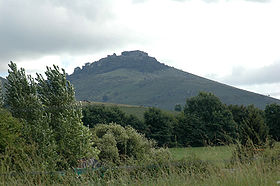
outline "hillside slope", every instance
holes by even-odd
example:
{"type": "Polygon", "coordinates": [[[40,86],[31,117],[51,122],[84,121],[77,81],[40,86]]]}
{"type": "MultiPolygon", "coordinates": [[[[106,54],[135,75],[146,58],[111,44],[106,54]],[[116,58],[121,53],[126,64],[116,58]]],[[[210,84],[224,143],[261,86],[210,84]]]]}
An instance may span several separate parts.
{"type": "Polygon", "coordinates": [[[148,56],[147,53],[139,51],[132,51],[128,52],[123,52],[120,56],[114,55],[108,56],[96,62],[86,64],[81,68],[77,67],[72,75],[66,76],[75,87],[77,100],[83,100],[138,105],[159,107],[159,108],[172,110],[175,104],[180,104],[184,105],[187,98],[195,96],[201,91],[212,92],[222,100],[225,104],[242,104],[244,105],[253,104],[260,108],[264,108],[266,104],[275,103],[280,103],[279,100],[269,97],[235,88],[230,86],[206,79],[168,66],[158,62],[155,58],[148,56]]]}

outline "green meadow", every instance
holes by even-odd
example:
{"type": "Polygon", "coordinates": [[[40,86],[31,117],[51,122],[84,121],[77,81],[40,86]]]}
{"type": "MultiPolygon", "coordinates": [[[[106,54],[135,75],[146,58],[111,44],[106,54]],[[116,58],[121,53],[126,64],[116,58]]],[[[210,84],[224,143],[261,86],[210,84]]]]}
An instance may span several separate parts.
{"type": "Polygon", "coordinates": [[[178,148],[170,148],[170,153],[171,151],[172,156],[175,160],[179,160],[185,158],[191,157],[195,157],[200,159],[204,161],[207,161],[211,162],[215,164],[224,165],[224,163],[225,163],[229,162],[232,155],[233,147],[234,146],[216,146],[212,147],[198,147],[178,148]]]}
{"type": "Polygon", "coordinates": [[[279,143],[273,149],[269,149],[258,157],[253,161],[245,163],[237,162],[230,165],[231,153],[234,147],[232,146],[206,147],[173,148],[169,149],[173,157],[171,161],[167,161],[163,164],[155,165],[152,166],[148,165],[141,167],[117,167],[104,170],[100,169],[91,170],[87,171],[83,174],[79,175],[71,171],[51,173],[32,173],[30,172],[19,175],[1,175],[0,185],[32,185],[36,184],[41,185],[152,185],[187,185],[198,186],[202,185],[213,186],[221,185],[232,186],[240,185],[249,186],[266,186],[279,185],[280,180],[279,143]],[[276,156],[277,153],[279,159],[274,159],[276,156]]]}

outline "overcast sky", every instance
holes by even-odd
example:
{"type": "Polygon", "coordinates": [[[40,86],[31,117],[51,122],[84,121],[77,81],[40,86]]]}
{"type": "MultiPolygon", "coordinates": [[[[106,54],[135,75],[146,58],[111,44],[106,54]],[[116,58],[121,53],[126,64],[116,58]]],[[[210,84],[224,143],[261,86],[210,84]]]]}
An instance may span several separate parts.
{"type": "Polygon", "coordinates": [[[23,67],[30,73],[45,71],[45,66],[56,64],[64,68],[70,75],[74,68],[88,62],[92,62],[113,53],[120,55],[121,51],[134,50],[142,50],[157,58],[161,62],[179,69],[224,83],[255,92],[280,98],[280,0],[274,0],[39,0],[0,0],[0,76],[7,75],[8,64],[11,60],[23,67]]]}

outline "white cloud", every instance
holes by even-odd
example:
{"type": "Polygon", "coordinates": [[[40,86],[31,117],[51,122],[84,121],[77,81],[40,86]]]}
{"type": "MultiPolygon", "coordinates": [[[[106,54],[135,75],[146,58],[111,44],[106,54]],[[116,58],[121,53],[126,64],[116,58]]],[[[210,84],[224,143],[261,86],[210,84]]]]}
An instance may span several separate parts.
{"type": "Polygon", "coordinates": [[[242,67],[237,67],[233,68],[232,73],[232,74],[221,79],[224,82],[234,85],[248,85],[265,84],[280,83],[280,75],[279,71],[280,67],[280,62],[279,62],[266,66],[265,66],[261,68],[250,69],[246,69],[242,67]]]}
{"type": "Polygon", "coordinates": [[[75,67],[87,62],[94,61],[109,54],[118,53],[124,50],[144,50],[162,62],[180,69],[202,76],[209,74],[216,80],[220,80],[236,84],[243,82],[251,83],[258,84],[269,83],[274,78],[279,78],[273,68],[274,62],[280,60],[280,27],[279,23],[280,13],[280,0],[211,0],[206,1],[200,0],[124,0],[120,1],[106,0],[101,1],[93,0],[76,1],[72,0],[23,0],[19,1],[13,0],[0,0],[0,72],[6,71],[7,63],[11,60],[32,71],[38,70],[44,71],[46,64],[56,63],[62,65],[70,74],[75,67]],[[232,69],[237,66],[241,68],[239,79],[235,79],[235,73],[231,77],[232,69]],[[260,79],[262,73],[266,73],[267,78],[260,79]]]}

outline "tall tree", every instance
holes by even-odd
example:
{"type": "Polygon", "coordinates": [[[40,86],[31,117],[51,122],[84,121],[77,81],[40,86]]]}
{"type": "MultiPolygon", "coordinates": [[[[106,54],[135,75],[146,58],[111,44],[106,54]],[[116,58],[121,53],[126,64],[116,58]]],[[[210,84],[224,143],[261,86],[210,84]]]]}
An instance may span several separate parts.
{"type": "Polygon", "coordinates": [[[14,117],[21,118],[27,121],[32,123],[35,120],[39,119],[42,114],[42,107],[38,98],[36,90],[36,84],[34,80],[31,76],[27,76],[24,69],[23,68],[17,69],[17,68],[16,64],[11,61],[9,65],[10,69],[8,71],[7,82],[5,85],[6,91],[5,100],[7,104],[9,110],[10,110],[14,117]]]}
{"type": "Polygon", "coordinates": [[[56,152],[56,147],[53,136],[53,132],[48,123],[49,119],[43,112],[43,107],[38,97],[37,93],[36,84],[34,80],[31,76],[27,76],[23,68],[18,69],[15,63],[11,62],[9,65],[10,69],[8,71],[7,82],[5,85],[6,91],[5,98],[5,102],[9,111],[11,112],[14,117],[18,118],[22,121],[23,125],[23,130],[22,135],[24,139],[28,143],[37,143],[37,154],[47,161],[41,162],[51,169],[54,168],[56,164],[56,160],[59,159],[56,152]]]}
{"type": "Polygon", "coordinates": [[[53,68],[47,67],[47,71],[45,73],[46,81],[41,74],[37,74],[38,88],[38,94],[47,115],[50,119],[50,123],[49,124],[53,131],[53,132],[57,146],[57,151],[60,156],[62,156],[62,160],[59,165],[65,168],[70,166],[74,166],[78,159],[84,158],[90,156],[94,156],[95,154],[92,144],[90,132],[88,128],[83,125],[82,120],[82,113],[81,109],[77,104],[75,98],[74,89],[70,82],[66,80],[66,74],[64,70],[60,71],[59,67],[54,65],[53,68]]]}
{"type": "Polygon", "coordinates": [[[214,145],[227,143],[231,142],[232,138],[236,138],[236,124],[233,119],[232,115],[228,108],[220,101],[218,97],[217,97],[211,93],[200,92],[197,96],[186,100],[186,104],[184,109],[184,113],[193,115],[200,119],[201,128],[205,128],[205,140],[210,144],[214,144],[214,145]]]}
{"type": "Polygon", "coordinates": [[[24,127],[24,137],[29,144],[35,142],[38,148],[37,152],[40,157],[41,155],[46,162],[41,162],[51,169],[58,168],[58,169],[71,167],[76,165],[78,159],[97,155],[97,151],[92,148],[91,136],[88,128],[83,126],[81,119],[82,117],[81,110],[76,104],[74,96],[74,88],[66,79],[66,75],[64,69],[61,73],[59,68],[55,65],[53,69],[48,67],[46,73],[46,81],[41,74],[37,74],[36,82],[32,77],[25,74],[25,70],[22,68],[18,70],[16,64],[11,62],[9,66],[10,67],[9,74],[7,78],[8,82],[6,84],[6,103],[13,116],[23,121],[24,127]]]}

